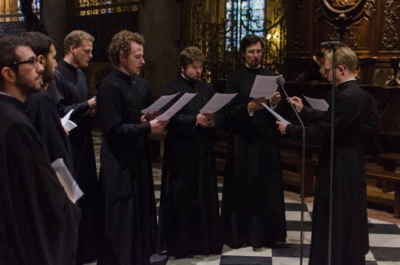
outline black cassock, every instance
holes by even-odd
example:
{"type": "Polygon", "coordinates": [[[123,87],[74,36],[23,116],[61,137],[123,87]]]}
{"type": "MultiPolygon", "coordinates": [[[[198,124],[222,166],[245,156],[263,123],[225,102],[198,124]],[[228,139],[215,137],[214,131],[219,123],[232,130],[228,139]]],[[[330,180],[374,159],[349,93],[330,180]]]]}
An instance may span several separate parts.
{"type": "Polygon", "coordinates": [[[215,139],[215,127],[221,124],[223,117],[219,114],[214,115],[214,128],[204,128],[196,124],[197,115],[202,107],[213,97],[214,91],[207,83],[190,81],[181,76],[176,80],[165,86],[163,94],[168,95],[180,93],[174,100],[178,100],[185,92],[198,94],[174,116],[170,120],[165,140],[162,174],[162,186],[160,202],[159,233],[158,243],[160,248],[166,248],[168,255],[183,256],[189,254],[201,254],[220,253],[222,246],[220,230],[219,205],[213,144],[215,139]]]}
{"type": "MultiPolygon", "coordinates": [[[[368,251],[368,232],[366,196],[366,184],[364,172],[364,150],[361,141],[377,137],[379,119],[376,105],[373,97],[359,87],[355,80],[341,84],[338,88],[338,93],[335,99],[335,128],[333,170],[332,249],[332,259],[331,264],[345,265],[349,264],[358,265],[365,265],[365,255],[368,251]]],[[[318,162],[312,221],[312,238],[309,265],[321,265],[328,264],[328,247],[330,183],[331,120],[332,109],[330,107],[327,112],[323,113],[306,108],[300,113],[305,117],[311,116],[316,117],[315,112],[321,116],[320,121],[314,125],[306,128],[306,140],[321,143],[322,147],[319,155],[318,162]]],[[[288,125],[285,133],[290,137],[301,138],[302,131],[300,127],[288,125]]]]}
{"type": "Polygon", "coordinates": [[[64,265],[75,265],[79,217],[79,208],[68,199],[63,188],[57,178],[38,135],[26,115],[25,108],[21,102],[14,98],[0,94],[0,226],[0,264],[8,265],[13,264],[26,265],[30,264],[51,265],[57,264],[64,265]]]}
{"type": "Polygon", "coordinates": [[[31,122],[40,136],[45,149],[49,157],[51,163],[59,158],[63,158],[64,162],[70,171],[73,177],[75,178],[73,163],[70,144],[68,137],[61,123],[60,116],[54,101],[50,95],[42,89],[41,90],[28,96],[26,103],[28,116],[31,122]]]}
{"type": "Polygon", "coordinates": [[[78,201],[82,214],[79,232],[78,255],[78,263],[84,263],[93,261],[96,257],[95,249],[96,243],[96,215],[98,195],[98,189],[96,165],[92,138],[91,129],[91,118],[89,115],[90,111],[88,103],[89,93],[86,82],[86,78],[82,70],[74,67],[63,60],[58,63],[54,76],[53,81],[48,88],[48,92],[55,101],[60,114],[63,118],[72,108],[74,110],[70,118],[78,126],[69,132],[69,138],[71,145],[72,155],[76,180],[79,186],[84,193],[83,197],[78,201]]]}
{"type": "Polygon", "coordinates": [[[150,255],[154,253],[157,224],[156,215],[156,209],[148,137],[151,131],[150,123],[141,123],[141,111],[151,100],[150,89],[146,80],[139,77],[131,77],[114,68],[109,75],[103,79],[97,96],[98,112],[102,126],[101,162],[100,179],[104,200],[105,229],[104,248],[98,264],[123,265],[150,264],[150,255]]]}
{"type": "Polygon", "coordinates": [[[234,72],[228,77],[225,93],[239,93],[227,107],[226,119],[231,128],[228,146],[224,182],[221,214],[222,220],[223,239],[225,244],[235,248],[249,245],[255,248],[271,245],[276,242],[284,242],[286,238],[286,229],[283,187],[277,127],[275,123],[276,119],[265,109],[254,112],[254,116],[250,116],[246,105],[252,100],[249,96],[252,86],[257,75],[274,76],[274,73],[261,68],[253,69],[244,66],[234,72]]]}

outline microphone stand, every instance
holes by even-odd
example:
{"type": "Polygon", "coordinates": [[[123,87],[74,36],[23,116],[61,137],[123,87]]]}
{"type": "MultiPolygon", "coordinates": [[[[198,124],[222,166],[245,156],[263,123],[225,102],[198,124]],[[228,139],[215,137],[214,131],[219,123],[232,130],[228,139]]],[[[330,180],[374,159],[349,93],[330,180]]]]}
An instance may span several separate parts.
{"type": "Polygon", "coordinates": [[[331,110],[331,130],[330,163],[330,192],[329,215],[329,220],[328,255],[328,265],[331,265],[332,259],[332,232],[333,210],[333,185],[334,163],[334,141],[335,129],[334,131],[335,123],[335,106],[334,102],[336,95],[337,91],[336,82],[336,70],[337,66],[336,59],[336,45],[332,45],[332,53],[333,57],[332,62],[332,87],[331,110]]]}
{"type": "MultiPolygon", "coordinates": [[[[300,265],[304,264],[303,263],[304,241],[304,213],[303,209],[304,205],[304,187],[305,165],[305,143],[306,139],[305,134],[305,127],[302,120],[299,115],[292,102],[289,99],[289,104],[290,104],[297,118],[301,125],[302,129],[302,145],[301,166],[301,181],[300,185],[301,207],[301,218],[300,225],[301,223],[300,234],[300,265]]],[[[283,83],[281,83],[280,86],[286,97],[286,98],[290,98],[289,97],[284,87],[283,83]]]]}

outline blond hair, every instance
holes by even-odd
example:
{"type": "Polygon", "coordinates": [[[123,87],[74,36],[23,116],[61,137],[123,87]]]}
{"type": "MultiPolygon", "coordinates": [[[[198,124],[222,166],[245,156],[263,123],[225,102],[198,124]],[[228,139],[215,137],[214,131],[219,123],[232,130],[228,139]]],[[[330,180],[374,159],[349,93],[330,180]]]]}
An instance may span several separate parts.
{"type": "MultiPolygon", "coordinates": [[[[336,66],[341,65],[345,66],[350,72],[355,73],[358,68],[359,64],[359,61],[357,56],[353,50],[351,48],[342,46],[344,47],[341,47],[337,48],[336,55],[336,66]]],[[[329,50],[325,52],[325,56],[326,60],[328,60],[333,63],[333,50],[329,50]]]]}
{"type": "Polygon", "coordinates": [[[77,47],[81,46],[83,41],[85,40],[89,41],[93,43],[95,39],[94,38],[93,36],[86,32],[81,30],[74,30],[67,35],[64,40],[64,50],[65,54],[69,54],[71,45],[73,45],[76,47],[77,47]]]}

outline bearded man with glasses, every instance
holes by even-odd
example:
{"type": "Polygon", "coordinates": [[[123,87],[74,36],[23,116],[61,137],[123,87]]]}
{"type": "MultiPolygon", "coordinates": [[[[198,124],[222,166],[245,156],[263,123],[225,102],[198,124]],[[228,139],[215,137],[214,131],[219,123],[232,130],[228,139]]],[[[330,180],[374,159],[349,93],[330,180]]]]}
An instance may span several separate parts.
{"type": "Polygon", "coordinates": [[[0,40],[0,179],[0,264],[13,264],[26,265],[31,264],[52,265],[56,264],[69,265],[75,265],[78,221],[79,209],[68,198],[51,165],[39,136],[27,117],[24,103],[27,96],[40,90],[42,80],[43,66],[37,63],[36,56],[24,39],[14,36],[2,36],[0,40]]]}

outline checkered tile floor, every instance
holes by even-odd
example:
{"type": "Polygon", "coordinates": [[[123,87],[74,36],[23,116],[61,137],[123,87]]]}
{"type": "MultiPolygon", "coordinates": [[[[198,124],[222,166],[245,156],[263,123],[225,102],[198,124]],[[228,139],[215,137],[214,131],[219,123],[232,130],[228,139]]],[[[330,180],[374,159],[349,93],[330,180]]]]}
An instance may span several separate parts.
{"type": "MultiPolygon", "coordinates": [[[[300,228],[301,204],[297,201],[285,195],[285,201],[287,225],[287,242],[273,249],[265,248],[258,252],[254,252],[251,247],[238,249],[234,249],[224,246],[222,255],[217,255],[203,256],[197,255],[190,259],[182,259],[176,260],[172,257],[167,261],[166,265],[188,265],[192,264],[203,265],[245,265],[249,264],[256,265],[289,265],[300,264],[300,228]]],[[[366,265],[400,265],[400,225],[389,223],[375,219],[369,218],[369,230],[370,250],[366,257],[366,265]]],[[[311,238],[311,219],[312,203],[308,203],[303,207],[304,213],[304,233],[303,260],[302,264],[308,264],[309,247],[311,238]]],[[[97,162],[100,142],[100,133],[94,132],[94,139],[97,162]]],[[[160,188],[161,184],[159,180],[155,180],[155,193],[157,201],[157,207],[159,206],[160,188]]],[[[161,176],[161,170],[154,168],[154,176],[161,176]]],[[[219,186],[219,195],[221,200],[222,187],[219,186]]]]}

